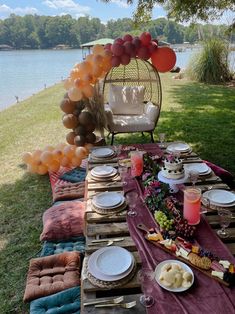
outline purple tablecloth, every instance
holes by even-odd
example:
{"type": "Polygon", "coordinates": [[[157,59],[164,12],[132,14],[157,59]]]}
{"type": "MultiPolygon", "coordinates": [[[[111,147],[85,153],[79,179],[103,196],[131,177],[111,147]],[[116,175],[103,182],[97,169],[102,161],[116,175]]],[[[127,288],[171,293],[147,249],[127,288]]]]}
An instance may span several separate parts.
{"type": "MultiPolygon", "coordinates": [[[[208,277],[199,271],[193,268],[195,279],[193,286],[187,291],[179,293],[174,293],[164,290],[155,281],[153,288],[153,294],[155,298],[155,304],[146,311],[150,314],[164,313],[179,314],[185,313],[192,314],[207,313],[230,314],[235,313],[235,288],[229,288],[220,284],[212,278],[208,277]]],[[[174,256],[162,250],[146,240],[141,230],[137,229],[137,224],[142,223],[149,227],[154,227],[156,224],[153,217],[140,198],[139,198],[135,208],[138,213],[137,217],[131,217],[127,216],[127,220],[130,234],[136,245],[142,261],[142,267],[154,270],[157,264],[168,259],[175,259],[174,256]]],[[[234,257],[213,231],[203,216],[197,230],[196,239],[203,248],[208,249],[220,257],[235,263],[234,257]]],[[[124,188],[125,192],[134,189],[138,190],[139,194],[142,195],[142,191],[137,180],[130,177],[127,184],[124,188]]],[[[158,148],[151,144],[141,145],[142,149],[150,150],[157,154],[158,148]]],[[[151,285],[154,283],[148,283],[151,285]]]]}

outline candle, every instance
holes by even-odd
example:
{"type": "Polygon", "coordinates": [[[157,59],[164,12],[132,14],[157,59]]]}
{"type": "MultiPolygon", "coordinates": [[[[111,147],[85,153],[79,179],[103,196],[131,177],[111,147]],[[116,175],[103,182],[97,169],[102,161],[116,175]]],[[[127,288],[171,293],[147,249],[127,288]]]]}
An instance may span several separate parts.
{"type": "Polygon", "coordinates": [[[135,177],[141,175],[143,171],[143,152],[137,151],[133,151],[135,152],[131,152],[131,175],[135,177]]]}

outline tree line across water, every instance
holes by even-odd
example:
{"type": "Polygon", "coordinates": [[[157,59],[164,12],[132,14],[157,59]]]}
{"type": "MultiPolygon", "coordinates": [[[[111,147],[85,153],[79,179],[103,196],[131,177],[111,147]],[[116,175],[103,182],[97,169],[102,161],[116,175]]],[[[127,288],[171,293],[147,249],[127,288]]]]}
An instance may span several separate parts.
{"type": "Polygon", "coordinates": [[[185,42],[194,43],[215,36],[219,38],[228,38],[228,30],[226,25],[198,24],[192,24],[186,26],[164,18],[160,18],[150,21],[146,26],[139,29],[133,27],[133,20],[129,18],[108,21],[106,25],[102,24],[99,18],[91,18],[87,16],[74,19],[70,15],[58,16],[49,16],[27,15],[23,17],[12,14],[10,17],[0,21],[0,45],[9,45],[16,49],[41,49],[52,48],[59,44],[67,45],[73,48],[79,48],[81,44],[98,39],[106,37],[115,39],[122,36],[127,33],[134,35],[139,35],[144,30],[150,32],[153,38],[168,42],[172,44],[179,44],[185,42]]]}

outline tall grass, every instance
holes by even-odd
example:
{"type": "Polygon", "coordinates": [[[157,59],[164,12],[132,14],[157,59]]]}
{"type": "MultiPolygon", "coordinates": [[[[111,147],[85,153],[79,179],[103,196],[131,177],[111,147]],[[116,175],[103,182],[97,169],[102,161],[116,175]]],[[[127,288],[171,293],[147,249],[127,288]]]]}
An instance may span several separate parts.
{"type": "Polygon", "coordinates": [[[192,58],[187,70],[187,73],[190,78],[196,81],[201,82],[215,84],[228,81],[231,79],[231,74],[229,69],[228,60],[228,43],[219,39],[214,38],[210,39],[203,43],[203,47],[201,51],[196,55],[192,58]]]}

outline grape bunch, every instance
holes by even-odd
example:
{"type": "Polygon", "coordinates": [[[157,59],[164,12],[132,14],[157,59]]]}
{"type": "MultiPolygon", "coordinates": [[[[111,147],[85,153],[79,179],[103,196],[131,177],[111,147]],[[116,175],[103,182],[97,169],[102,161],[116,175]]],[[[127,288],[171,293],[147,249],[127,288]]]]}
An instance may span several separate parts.
{"type": "Polygon", "coordinates": [[[155,215],[154,213],[155,219],[160,226],[161,229],[168,231],[173,229],[173,225],[174,221],[173,219],[169,219],[164,212],[163,212],[159,210],[160,211],[155,211],[155,215]]]}
{"type": "Polygon", "coordinates": [[[182,218],[180,220],[179,219],[175,225],[175,231],[177,235],[182,237],[185,238],[192,238],[194,233],[196,229],[195,226],[193,226],[189,225],[186,219],[182,218]]]}

